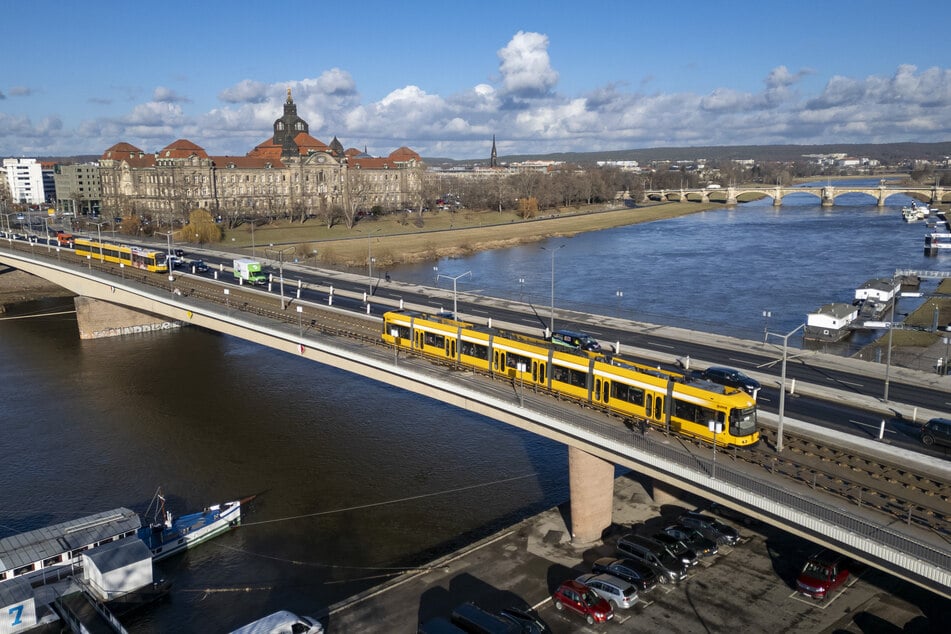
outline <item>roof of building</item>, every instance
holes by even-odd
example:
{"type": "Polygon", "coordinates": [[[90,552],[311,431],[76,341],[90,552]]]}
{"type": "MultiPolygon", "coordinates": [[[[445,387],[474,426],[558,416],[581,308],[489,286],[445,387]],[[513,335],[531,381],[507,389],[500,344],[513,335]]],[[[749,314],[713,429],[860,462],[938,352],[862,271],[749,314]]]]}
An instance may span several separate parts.
{"type": "Polygon", "coordinates": [[[204,158],[208,158],[206,151],[196,144],[186,139],[178,139],[161,150],[159,153],[159,158],[188,158],[194,155],[204,158]]]}
{"type": "Polygon", "coordinates": [[[265,168],[270,166],[272,168],[280,168],[285,167],[279,156],[275,157],[269,155],[241,156],[212,156],[210,158],[214,166],[219,169],[233,168],[265,168]]]}
{"type": "Polygon", "coordinates": [[[0,570],[10,570],[97,542],[130,531],[137,530],[142,525],[139,516],[127,508],[118,508],[113,510],[10,536],[0,540],[0,570]]]}

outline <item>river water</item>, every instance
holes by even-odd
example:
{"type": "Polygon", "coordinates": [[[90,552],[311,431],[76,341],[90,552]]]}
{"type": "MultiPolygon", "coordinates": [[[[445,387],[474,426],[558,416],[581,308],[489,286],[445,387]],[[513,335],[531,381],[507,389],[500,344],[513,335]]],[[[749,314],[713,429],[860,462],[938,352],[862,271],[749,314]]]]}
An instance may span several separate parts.
{"type": "MultiPolygon", "coordinates": [[[[171,598],[127,621],[131,632],[224,632],[279,608],[308,614],[568,497],[566,448],[502,424],[347,374],[224,336],[195,329],[80,342],[72,315],[0,321],[0,428],[4,457],[0,471],[0,537],[123,505],[144,512],[157,486],[163,486],[173,512],[190,512],[219,501],[258,493],[239,529],[157,565],[157,574],[173,581],[171,598]]],[[[896,268],[934,268],[942,262],[922,256],[923,226],[903,224],[897,208],[908,200],[894,197],[883,211],[864,198],[851,205],[822,210],[814,198],[788,197],[780,210],[765,202],[541,243],[555,250],[555,304],[751,338],[763,336],[762,309],[771,309],[770,331],[785,332],[802,322],[805,313],[829,301],[850,301],[854,288],[870,277],[890,276],[896,268]]],[[[543,316],[550,302],[551,255],[534,245],[434,263],[445,276],[473,272],[458,288],[534,302],[543,316]]],[[[433,284],[433,263],[391,270],[393,278],[433,284]]],[[[22,308],[21,314],[48,312],[63,307],[51,300],[22,308]]]]}

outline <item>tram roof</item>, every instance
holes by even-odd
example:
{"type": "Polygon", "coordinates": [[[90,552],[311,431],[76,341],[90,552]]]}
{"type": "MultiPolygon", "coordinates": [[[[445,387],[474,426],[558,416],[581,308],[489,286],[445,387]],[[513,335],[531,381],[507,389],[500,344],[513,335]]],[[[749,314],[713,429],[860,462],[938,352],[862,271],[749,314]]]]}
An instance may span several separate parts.
{"type": "Polygon", "coordinates": [[[141,521],[138,515],[129,509],[122,507],[22,533],[0,539],[0,572],[13,569],[116,536],[141,527],[141,521]]]}

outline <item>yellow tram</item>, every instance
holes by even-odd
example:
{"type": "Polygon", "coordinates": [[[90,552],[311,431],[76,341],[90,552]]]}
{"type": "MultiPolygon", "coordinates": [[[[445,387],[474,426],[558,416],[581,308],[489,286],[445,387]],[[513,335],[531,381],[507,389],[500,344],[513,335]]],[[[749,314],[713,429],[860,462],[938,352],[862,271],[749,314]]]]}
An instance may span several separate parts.
{"type": "Polygon", "coordinates": [[[759,441],[755,400],[744,391],[693,378],[680,373],[650,367],[619,356],[582,350],[572,350],[545,340],[446,318],[409,311],[392,311],[384,314],[382,338],[389,344],[419,352],[449,363],[473,368],[497,376],[502,376],[611,411],[617,414],[680,434],[713,442],[714,435],[709,428],[710,421],[721,423],[723,429],[714,436],[718,445],[749,447],[759,441]]]}
{"type": "Polygon", "coordinates": [[[110,244],[83,238],[74,238],[74,248],[76,255],[124,265],[149,271],[163,273],[168,271],[167,256],[166,252],[153,250],[134,246],[110,244]]]}

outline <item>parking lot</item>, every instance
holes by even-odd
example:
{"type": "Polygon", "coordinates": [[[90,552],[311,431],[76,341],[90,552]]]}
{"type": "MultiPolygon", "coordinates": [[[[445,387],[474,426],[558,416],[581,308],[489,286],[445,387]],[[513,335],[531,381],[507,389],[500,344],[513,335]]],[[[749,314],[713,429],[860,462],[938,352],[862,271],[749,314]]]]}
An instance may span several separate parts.
{"type": "Polygon", "coordinates": [[[614,545],[619,537],[632,531],[647,535],[672,523],[681,513],[703,504],[702,500],[683,498],[657,507],[637,478],[619,478],[615,488],[614,524],[601,544],[579,550],[571,545],[565,530],[564,509],[553,509],[433,564],[431,571],[402,580],[358,599],[334,606],[325,622],[329,631],[356,631],[372,623],[375,631],[414,632],[418,624],[434,617],[448,617],[453,607],[468,600],[491,612],[512,606],[532,607],[554,632],[728,632],[740,627],[749,632],[856,632],[939,631],[936,626],[951,619],[951,603],[877,570],[854,566],[847,581],[823,601],[812,599],[796,593],[796,579],[806,559],[820,548],[800,538],[759,523],[748,525],[734,518],[723,520],[737,529],[742,539],[733,547],[721,545],[718,554],[702,559],[679,584],[658,585],[650,592],[642,592],[633,608],[617,610],[611,622],[588,625],[582,616],[556,611],[549,594],[563,581],[591,572],[591,564],[600,557],[619,557],[614,545]]]}

